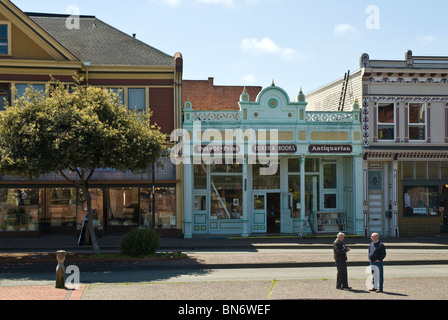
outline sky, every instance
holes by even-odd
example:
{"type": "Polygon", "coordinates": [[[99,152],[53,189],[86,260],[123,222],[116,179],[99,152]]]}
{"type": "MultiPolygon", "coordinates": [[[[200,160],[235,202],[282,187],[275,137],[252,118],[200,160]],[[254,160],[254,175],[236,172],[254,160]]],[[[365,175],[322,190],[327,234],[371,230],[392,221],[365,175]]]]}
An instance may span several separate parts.
{"type": "Polygon", "coordinates": [[[417,56],[448,56],[448,21],[446,17],[448,2],[441,0],[337,0],[185,0],[38,0],[12,0],[22,11],[67,14],[73,14],[75,8],[82,15],[94,15],[99,19],[129,34],[136,33],[138,39],[172,56],[177,52],[181,52],[184,59],[184,80],[206,80],[213,76],[216,85],[239,85],[268,87],[273,81],[287,92],[291,101],[295,100],[301,88],[305,94],[340,78],[349,70],[353,73],[359,69],[359,59],[363,53],[368,53],[371,59],[404,60],[405,54],[410,49],[417,56]]]}

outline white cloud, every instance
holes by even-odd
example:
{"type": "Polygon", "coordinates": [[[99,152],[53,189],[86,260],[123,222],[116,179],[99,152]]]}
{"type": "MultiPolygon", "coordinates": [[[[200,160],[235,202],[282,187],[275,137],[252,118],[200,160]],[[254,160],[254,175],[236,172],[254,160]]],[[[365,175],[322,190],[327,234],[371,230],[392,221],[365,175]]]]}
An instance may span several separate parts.
{"type": "Polygon", "coordinates": [[[183,1],[181,0],[152,0],[153,2],[171,7],[178,7],[182,5],[183,1]]]}
{"type": "Polygon", "coordinates": [[[421,36],[417,38],[417,41],[422,45],[429,45],[435,43],[437,41],[437,37],[433,35],[429,35],[425,36],[421,36]]]}
{"type": "Polygon", "coordinates": [[[243,84],[251,85],[255,83],[256,83],[256,79],[254,75],[250,74],[243,76],[242,80],[243,84]]]}
{"type": "Polygon", "coordinates": [[[357,29],[352,26],[348,24],[339,24],[334,27],[334,36],[339,37],[357,38],[359,34],[357,29]]]}
{"type": "Polygon", "coordinates": [[[236,5],[235,4],[233,0],[196,0],[195,3],[198,4],[211,4],[220,5],[225,7],[232,8],[236,5]]]}
{"type": "Polygon", "coordinates": [[[283,48],[279,46],[269,38],[264,38],[260,40],[255,38],[246,38],[242,40],[241,47],[242,50],[253,54],[274,54],[279,55],[283,58],[288,60],[300,58],[305,58],[305,55],[298,54],[294,49],[290,48],[283,48]]]}

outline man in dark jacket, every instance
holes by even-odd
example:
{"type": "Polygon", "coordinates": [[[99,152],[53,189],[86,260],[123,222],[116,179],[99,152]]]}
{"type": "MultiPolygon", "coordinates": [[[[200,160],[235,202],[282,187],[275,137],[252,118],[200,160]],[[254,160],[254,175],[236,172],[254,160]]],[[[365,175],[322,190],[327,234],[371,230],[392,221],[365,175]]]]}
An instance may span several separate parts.
{"type": "Polygon", "coordinates": [[[373,288],[369,291],[383,292],[384,275],[383,266],[383,261],[386,256],[386,249],[384,244],[380,240],[379,242],[379,237],[378,233],[374,233],[370,236],[372,241],[369,247],[369,255],[370,265],[372,270],[373,288]]]}
{"type": "Polygon", "coordinates": [[[337,238],[333,245],[334,254],[334,258],[336,263],[337,271],[337,284],[336,288],[340,290],[345,289],[349,290],[352,288],[348,286],[347,262],[347,255],[346,253],[350,251],[350,248],[346,247],[344,243],[345,234],[341,233],[338,233],[337,238]]]}

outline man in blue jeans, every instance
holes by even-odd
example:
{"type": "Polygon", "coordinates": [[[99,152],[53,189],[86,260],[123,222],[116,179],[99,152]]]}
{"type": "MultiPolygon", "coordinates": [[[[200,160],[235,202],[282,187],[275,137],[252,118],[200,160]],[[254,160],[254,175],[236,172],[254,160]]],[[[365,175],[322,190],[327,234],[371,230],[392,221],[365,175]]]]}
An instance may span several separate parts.
{"type": "Polygon", "coordinates": [[[369,247],[369,258],[373,276],[373,288],[369,291],[383,292],[384,273],[383,268],[383,261],[386,256],[386,249],[383,243],[379,241],[379,237],[378,233],[374,233],[370,236],[372,241],[369,247]]]}

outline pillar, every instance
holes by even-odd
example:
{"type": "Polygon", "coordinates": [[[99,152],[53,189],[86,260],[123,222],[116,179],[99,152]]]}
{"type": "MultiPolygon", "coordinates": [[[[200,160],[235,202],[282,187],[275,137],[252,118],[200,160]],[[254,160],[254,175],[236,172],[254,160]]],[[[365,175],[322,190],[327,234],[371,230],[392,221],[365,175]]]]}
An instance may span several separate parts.
{"type": "Polygon", "coordinates": [[[184,185],[184,201],[183,199],[184,207],[184,238],[188,239],[192,239],[193,218],[192,214],[193,204],[193,167],[190,161],[188,164],[184,163],[184,171],[183,169],[184,177],[183,183],[184,185]]]}

